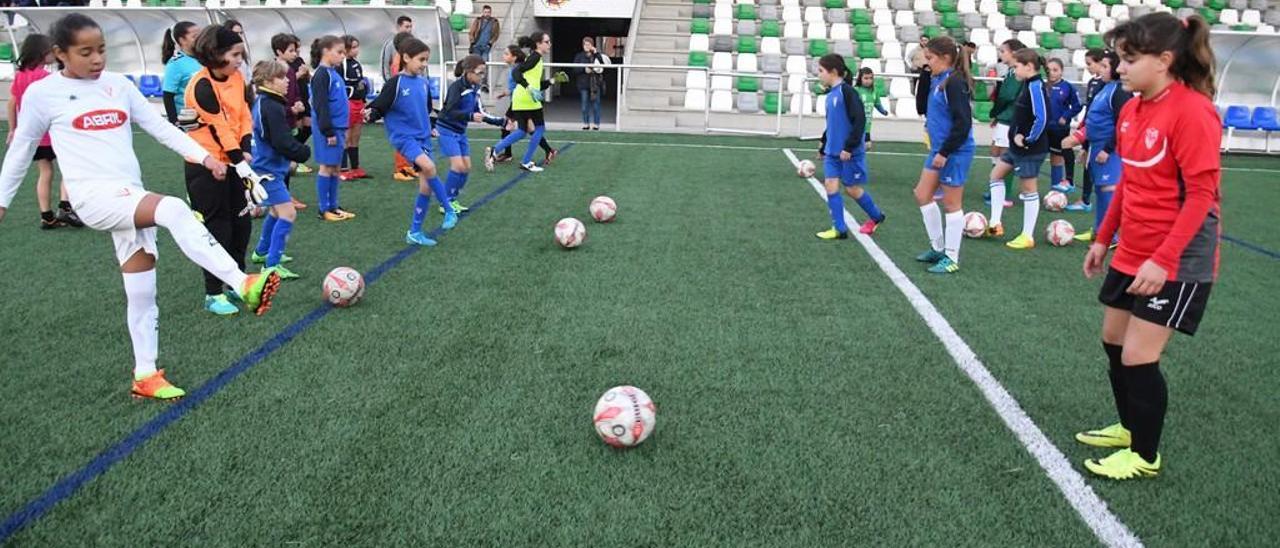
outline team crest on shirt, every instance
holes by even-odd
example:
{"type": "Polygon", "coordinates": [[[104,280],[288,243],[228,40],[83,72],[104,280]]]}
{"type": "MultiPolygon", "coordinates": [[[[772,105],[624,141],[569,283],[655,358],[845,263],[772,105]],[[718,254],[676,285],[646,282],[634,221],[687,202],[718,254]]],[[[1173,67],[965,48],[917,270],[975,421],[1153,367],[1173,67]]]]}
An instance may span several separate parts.
{"type": "Polygon", "coordinates": [[[1123,133],[1127,133],[1130,123],[1129,121],[1124,121],[1120,126],[1120,132],[1123,133]]]}
{"type": "Polygon", "coordinates": [[[1152,149],[1159,137],[1159,133],[1158,129],[1154,128],[1148,128],[1144,135],[1144,144],[1148,150],[1152,149]]]}

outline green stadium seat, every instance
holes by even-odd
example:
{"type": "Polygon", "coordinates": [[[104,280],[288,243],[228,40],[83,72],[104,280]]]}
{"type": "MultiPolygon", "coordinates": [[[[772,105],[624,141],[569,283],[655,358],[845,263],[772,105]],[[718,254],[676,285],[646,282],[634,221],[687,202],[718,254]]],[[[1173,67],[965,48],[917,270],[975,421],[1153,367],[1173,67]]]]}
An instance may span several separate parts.
{"type": "Polygon", "coordinates": [[[844,59],[847,68],[852,72],[856,73],[859,68],[859,62],[858,58],[854,57],[845,57],[844,59]]]}
{"type": "Polygon", "coordinates": [[[944,33],[942,28],[938,26],[934,25],[930,25],[924,27],[922,31],[923,36],[925,36],[931,39],[943,35],[944,33]]]}
{"type": "Polygon", "coordinates": [[[463,32],[467,27],[467,19],[465,15],[456,12],[449,17],[450,27],[456,32],[463,32]]]}
{"type": "Polygon", "coordinates": [[[1076,28],[1076,22],[1070,17],[1063,16],[1054,18],[1053,23],[1053,27],[1054,31],[1065,34],[1075,32],[1076,28]]]}
{"type": "Polygon", "coordinates": [[[741,92],[758,92],[760,87],[759,79],[754,77],[739,77],[737,80],[736,89],[741,92]]]}
{"type": "Polygon", "coordinates": [[[990,97],[990,89],[986,81],[975,81],[974,85],[973,96],[977,102],[990,97]]]}
{"type": "Polygon", "coordinates": [[[779,22],[775,20],[767,20],[762,22],[760,29],[761,36],[768,37],[781,37],[781,28],[779,22]]]}
{"type": "Polygon", "coordinates": [[[693,51],[689,53],[688,60],[688,66],[694,66],[707,67],[709,66],[708,59],[708,53],[700,51],[693,51]]]}
{"type": "Polygon", "coordinates": [[[1243,24],[1238,24],[1230,27],[1232,31],[1251,32],[1256,31],[1256,27],[1251,25],[1243,24]]]}
{"type": "Polygon", "coordinates": [[[737,19],[748,19],[752,20],[757,19],[757,14],[755,6],[752,4],[738,4],[735,15],[737,19]]]}
{"type": "Polygon", "coordinates": [[[1123,3],[1123,0],[1100,0],[1102,4],[1104,4],[1110,6],[1117,5],[1123,3]]]}
{"type": "Polygon", "coordinates": [[[1228,2],[1225,0],[1205,0],[1204,4],[1208,7],[1220,11],[1228,7],[1228,2]]]}
{"type": "Polygon", "coordinates": [[[1101,34],[1089,34],[1084,36],[1084,44],[1086,48],[1093,49],[1101,49],[1105,48],[1105,43],[1101,34]]]}
{"type": "Polygon", "coordinates": [[[854,41],[861,43],[862,42],[875,42],[875,27],[869,24],[859,24],[854,27],[854,41]]]}
{"type": "Polygon", "coordinates": [[[694,18],[691,22],[691,34],[710,34],[711,28],[711,24],[709,20],[705,18],[694,18]]]}
{"type": "Polygon", "coordinates": [[[739,37],[738,41],[737,50],[740,53],[758,53],[759,49],[758,44],[754,36],[743,35],[739,37]]]}
{"type": "Polygon", "coordinates": [[[11,62],[15,61],[14,49],[12,43],[8,42],[0,42],[0,62],[11,62]]]}
{"type": "Polygon", "coordinates": [[[1039,34],[1039,42],[1042,47],[1048,49],[1059,49],[1063,47],[1062,36],[1055,32],[1047,32],[1039,34]]]}
{"type": "Polygon", "coordinates": [[[873,18],[871,12],[866,9],[854,9],[850,11],[850,23],[854,25],[869,25],[873,24],[873,18]]]}
{"type": "Polygon", "coordinates": [[[960,28],[956,28],[946,29],[946,34],[950,36],[958,42],[962,44],[969,39],[970,30],[962,27],[960,28]]]}
{"type": "Polygon", "coordinates": [[[825,7],[829,9],[844,9],[846,6],[846,2],[843,0],[826,0],[825,7]]]}
{"type": "Polygon", "coordinates": [[[934,10],[940,13],[952,13],[957,12],[957,0],[936,0],[934,3],[934,10]]]}
{"type": "Polygon", "coordinates": [[[976,101],[973,106],[973,115],[975,120],[985,122],[990,120],[993,103],[986,101],[976,101]]]}
{"type": "Polygon", "coordinates": [[[1199,8],[1200,15],[1211,25],[1218,24],[1220,15],[1220,11],[1207,7],[1199,8]]]}
{"type": "Polygon", "coordinates": [[[884,97],[888,95],[887,85],[888,86],[886,79],[882,78],[874,78],[874,88],[877,98],[884,97]]]}
{"type": "Polygon", "coordinates": [[[1022,14],[1022,8],[1021,1],[1015,0],[1007,0],[1002,2],[999,9],[1000,13],[1001,13],[1008,17],[1016,16],[1022,14]]]}
{"type": "Polygon", "coordinates": [[[1164,0],[1163,4],[1168,7],[1176,10],[1185,6],[1185,0],[1164,0]]]}
{"type": "Polygon", "coordinates": [[[859,58],[866,59],[870,58],[875,59],[880,58],[880,52],[878,46],[873,42],[868,41],[866,42],[859,42],[857,45],[857,54],[859,58]]]}
{"type": "Polygon", "coordinates": [[[709,5],[713,3],[712,0],[693,0],[692,4],[700,4],[709,5]]]}
{"type": "Polygon", "coordinates": [[[823,95],[831,91],[820,82],[816,81],[811,84],[810,90],[812,94],[817,95],[823,95]]]}
{"type": "Polygon", "coordinates": [[[942,13],[941,26],[948,28],[963,28],[963,21],[959,14],[954,12],[952,13],[942,13]]]}
{"type": "Polygon", "coordinates": [[[810,57],[820,57],[827,54],[829,51],[829,43],[824,40],[811,40],[809,44],[808,52],[810,57]]]}
{"type": "Polygon", "coordinates": [[[766,92],[764,96],[763,107],[764,111],[769,114],[778,114],[780,111],[784,113],[786,112],[786,106],[780,99],[778,92],[766,92]]]}
{"type": "Polygon", "coordinates": [[[1066,15],[1075,19],[1085,18],[1088,14],[1088,6],[1081,3],[1068,3],[1064,5],[1066,15]]]}

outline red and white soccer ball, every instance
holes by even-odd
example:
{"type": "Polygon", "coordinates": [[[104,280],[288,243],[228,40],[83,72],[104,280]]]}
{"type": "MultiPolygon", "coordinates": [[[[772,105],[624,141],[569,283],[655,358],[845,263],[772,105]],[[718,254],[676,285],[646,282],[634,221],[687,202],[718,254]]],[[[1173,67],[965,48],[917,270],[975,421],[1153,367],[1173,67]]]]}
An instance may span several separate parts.
{"type": "Polygon", "coordinates": [[[1053,212],[1059,212],[1065,209],[1068,204],[1068,198],[1064,193],[1057,191],[1050,191],[1044,198],[1043,206],[1045,210],[1053,212]]]}
{"type": "Polygon", "coordinates": [[[802,178],[812,177],[816,172],[816,165],[810,160],[806,159],[800,161],[797,170],[797,175],[802,178]]]}
{"type": "Polygon", "coordinates": [[[963,231],[965,235],[970,238],[980,238],[984,236],[988,226],[988,220],[982,213],[975,211],[971,211],[964,216],[964,226],[963,231]]]}
{"type": "Polygon", "coordinates": [[[586,235],[585,225],[575,218],[570,217],[559,220],[555,227],[555,239],[560,246],[566,249],[570,249],[578,247],[585,241],[586,235]]]}
{"type": "Polygon", "coordinates": [[[1074,228],[1068,221],[1061,219],[1050,222],[1046,229],[1046,238],[1052,245],[1061,247],[1071,243],[1076,233],[1074,228]]]}
{"type": "Polygon", "coordinates": [[[360,273],[350,267],[339,267],[330,271],[326,276],[323,283],[323,291],[326,299],[335,306],[343,308],[352,306],[362,299],[365,289],[365,283],[360,273]]]}
{"type": "Polygon", "coordinates": [[[656,425],[656,407],[648,395],[639,388],[624,385],[611,388],[598,400],[593,417],[594,426],[597,433],[606,444],[619,448],[633,447],[641,443],[651,435],[656,425]]]}
{"type": "Polygon", "coordinates": [[[611,222],[615,217],[617,213],[617,206],[613,199],[607,196],[598,196],[591,201],[589,208],[590,213],[592,217],[596,222],[605,223],[611,222]]]}

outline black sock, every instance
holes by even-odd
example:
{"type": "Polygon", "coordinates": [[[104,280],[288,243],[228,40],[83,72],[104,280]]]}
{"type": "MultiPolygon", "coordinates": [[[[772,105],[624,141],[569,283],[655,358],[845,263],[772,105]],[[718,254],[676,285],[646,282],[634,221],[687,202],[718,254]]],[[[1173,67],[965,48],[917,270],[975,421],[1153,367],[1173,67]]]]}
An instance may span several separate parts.
{"type": "Polygon", "coordinates": [[[550,153],[553,149],[549,144],[545,137],[543,137],[540,142],[539,145],[545,153],[550,153]]]}
{"type": "Polygon", "coordinates": [[[1119,421],[1126,428],[1131,428],[1127,419],[1128,409],[1128,401],[1121,357],[1123,346],[1110,344],[1104,342],[1103,347],[1109,359],[1109,377],[1119,421]]]}
{"type": "Polygon", "coordinates": [[[69,201],[63,200],[60,201],[58,206],[60,210],[67,211],[71,211],[72,207],[69,201]]]}
{"type": "Polygon", "coordinates": [[[358,169],[360,164],[359,155],[359,147],[349,147],[345,150],[350,161],[350,165],[351,169],[358,169]]]}
{"type": "Polygon", "coordinates": [[[1167,407],[1167,388],[1165,380],[1159,369],[1159,361],[1149,363],[1123,367],[1128,398],[1128,416],[1131,423],[1132,439],[1131,449],[1147,461],[1154,463],[1158,454],[1158,449],[1167,407]]]}
{"type": "Polygon", "coordinates": [[[50,210],[48,211],[42,211],[40,214],[43,221],[47,222],[51,222],[55,220],[55,214],[50,210]]]}

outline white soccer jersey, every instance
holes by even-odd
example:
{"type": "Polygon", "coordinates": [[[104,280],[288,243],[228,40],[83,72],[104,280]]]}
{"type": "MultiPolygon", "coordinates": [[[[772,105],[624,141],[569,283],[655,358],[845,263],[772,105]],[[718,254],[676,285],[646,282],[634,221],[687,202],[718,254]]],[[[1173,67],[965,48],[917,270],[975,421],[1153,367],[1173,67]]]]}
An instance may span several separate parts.
{"type": "Polygon", "coordinates": [[[152,107],[130,81],[120,74],[105,72],[96,80],[70,79],[58,72],[32,84],[24,96],[16,133],[6,154],[0,176],[0,207],[8,207],[25,176],[42,135],[47,131],[51,138],[68,192],[74,200],[78,191],[88,193],[96,185],[142,185],[140,167],[132,146],[132,121],[163,144],[190,161],[199,162],[209,155],[201,146],[169,122],[152,107]]]}

